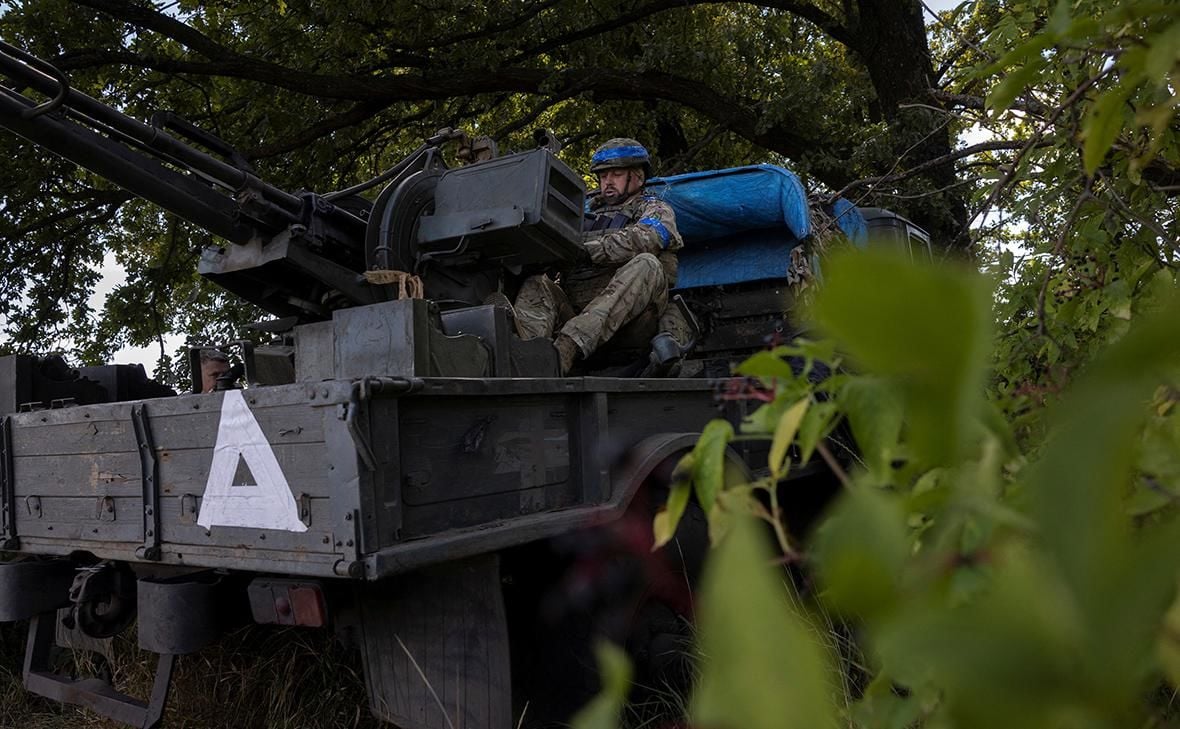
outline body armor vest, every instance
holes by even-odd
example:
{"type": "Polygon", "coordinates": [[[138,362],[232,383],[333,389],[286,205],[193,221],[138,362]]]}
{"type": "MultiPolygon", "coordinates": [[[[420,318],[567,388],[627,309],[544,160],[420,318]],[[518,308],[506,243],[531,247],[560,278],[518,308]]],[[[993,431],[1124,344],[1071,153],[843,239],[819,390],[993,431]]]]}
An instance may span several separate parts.
{"type": "Polygon", "coordinates": [[[583,230],[585,232],[607,231],[624,228],[630,221],[630,216],[624,212],[620,211],[612,214],[587,214],[584,219],[583,230]]]}

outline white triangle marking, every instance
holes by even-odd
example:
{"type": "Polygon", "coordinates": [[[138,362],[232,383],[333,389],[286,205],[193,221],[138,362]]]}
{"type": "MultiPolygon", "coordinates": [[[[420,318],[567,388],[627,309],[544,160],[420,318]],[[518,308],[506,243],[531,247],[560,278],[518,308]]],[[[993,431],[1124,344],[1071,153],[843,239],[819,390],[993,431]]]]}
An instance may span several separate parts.
{"type": "Polygon", "coordinates": [[[227,390],[224,396],[214,452],[197,522],[201,527],[225,526],[305,532],[308,528],[299,518],[297,505],[288,483],[262,430],[246,403],[240,390],[227,390]],[[257,484],[233,486],[233,480],[240,458],[244,459],[257,484]]]}

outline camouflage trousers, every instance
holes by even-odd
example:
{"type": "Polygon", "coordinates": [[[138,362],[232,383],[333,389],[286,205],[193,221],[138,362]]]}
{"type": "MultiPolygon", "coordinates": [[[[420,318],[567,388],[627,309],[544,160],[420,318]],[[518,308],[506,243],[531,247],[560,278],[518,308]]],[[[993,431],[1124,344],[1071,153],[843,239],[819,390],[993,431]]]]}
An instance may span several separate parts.
{"type": "Polygon", "coordinates": [[[651,307],[657,315],[663,313],[667,305],[668,283],[663,267],[655,256],[649,253],[641,253],[616,269],[604,286],[577,312],[573,306],[582,302],[570,298],[554,280],[545,275],[532,276],[524,282],[514,304],[517,334],[523,339],[539,337],[552,338],[557,330],[577,343],[583,357],[587,357],[613,336],[619,329],[651,307]]]}

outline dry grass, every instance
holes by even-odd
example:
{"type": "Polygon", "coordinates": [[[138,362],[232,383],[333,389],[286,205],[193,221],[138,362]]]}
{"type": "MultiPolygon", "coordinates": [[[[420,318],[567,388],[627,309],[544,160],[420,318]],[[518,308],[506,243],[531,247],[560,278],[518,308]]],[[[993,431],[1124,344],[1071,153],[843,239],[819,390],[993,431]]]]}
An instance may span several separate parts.
{"type": "MultiPolygon", "coordinates": [[[[338,646],[328,631],[254,627],[234,632],[201,653],[179,658],[164,724],[169,729],[257,729],[374,729],[385,726],[370,716],[359,666],[359,657],[338,646]]],[[[26,624],[0,626],[0,729],[116,729],[117,725],[79,708],[65,707],[25,692],[20,682],[26,624]]],[[[118,689],[141,698],[149,696],[155,665],[154,657],[138,650],[132,630],[114,641],[114,682],[118,689]]]]}

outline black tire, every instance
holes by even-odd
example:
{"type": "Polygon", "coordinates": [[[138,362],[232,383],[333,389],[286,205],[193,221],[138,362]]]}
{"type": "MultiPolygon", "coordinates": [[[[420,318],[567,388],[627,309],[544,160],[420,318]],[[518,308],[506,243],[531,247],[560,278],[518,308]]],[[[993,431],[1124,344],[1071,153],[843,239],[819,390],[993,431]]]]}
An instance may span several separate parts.
{"type": "Polygon", "coordinates": [[[634,668],[634,688],[629,698],[636,720],[646,726],[661,726],[679,721],[691,686],[694,592],[709,546],[706,520],[700,507],[691,501],[672,541],[662,549],[652,552],[652,517],[666,500],[668,479],[679,455],[660,465],[641,488],[624,516],[610,523],[509,552],[504,558],[505,594],[511,640],[516,716],[524,715],[523,727],[538,729],[568,725],[569,719],[601,689],[593,648],[602,639],[626,648],[634,668]]]}

